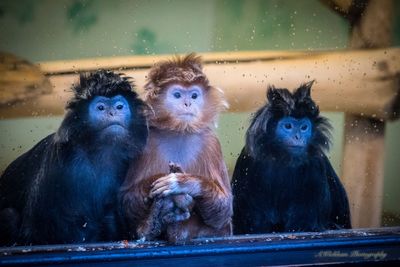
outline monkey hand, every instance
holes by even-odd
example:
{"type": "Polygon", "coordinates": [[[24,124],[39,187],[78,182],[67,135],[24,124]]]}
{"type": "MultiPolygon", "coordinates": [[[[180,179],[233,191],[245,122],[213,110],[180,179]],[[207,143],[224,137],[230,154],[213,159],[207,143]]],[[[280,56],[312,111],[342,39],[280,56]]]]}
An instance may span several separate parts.
{"type": "Polygon", "coordinates": [[[197,178],[184,173],[172,173],[162,177],[153,182],[151,186],[150,195],[149,193],[150,198],[163,197],[180,194],[187,194],[193,198],[199,195],[201,190],[201,183],[197,178]]]}
{"type": "Polygon", "coordinates": [[[191,211],[192,208],[194,204],[193,202],[193,198],[188,194],[177,194],[179,195],[175,195],[171,196],[173,202],[176,208],[183,210],[186,210],[191,211]]]}
{"type": "Polygon", "coordinates": [[[162,222],[167,225],[170,224],[179,222],[184,221],[190,218],[191,215],[189,211],[187,210],[175,209],[165,214],[164,215],[162,218],[162,222]]]}
{"type": "Polygon", "coordinates": [[[191,217],[191,211],[194,205],[193,199],[190,195],[186,194],[179,194],[163,197],[159,197],[154,201],[161,201],[163,206],[159,207],[160,210],[160,218],[162,221],[162,223],[167,225],[169,224],[178,222],[186,220],[191,217]]]}
{"type": "Polygon", "coordinates": [[[190,218],[192,209],[194,205],[194,203],[193,199],[190,195],[186,194],[179,194],[177,195],[172,195],[165,198],[169,198],[171,199],[173,203],[173,207],[169,209],[166,213],[163,214],[162,218],[164,223],[169,224],[184,221],[190,218]]]}
{"type": "Polygon", "coordinates": [[[183,173],[183,171],[180,165],[174,163],[170,161],[169,164],[170,173],[183,173]]]}

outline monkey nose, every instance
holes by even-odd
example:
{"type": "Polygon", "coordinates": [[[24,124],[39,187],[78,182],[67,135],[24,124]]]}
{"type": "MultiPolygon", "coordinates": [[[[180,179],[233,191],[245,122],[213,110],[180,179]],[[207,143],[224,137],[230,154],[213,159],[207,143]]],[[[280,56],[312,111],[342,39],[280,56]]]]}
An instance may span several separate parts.
{"type": "Polygon", "coordinates": [[[190,102],[186,102],[183,104],[187,107],[190,107],[191,105],[191,103],[190,102]]]}

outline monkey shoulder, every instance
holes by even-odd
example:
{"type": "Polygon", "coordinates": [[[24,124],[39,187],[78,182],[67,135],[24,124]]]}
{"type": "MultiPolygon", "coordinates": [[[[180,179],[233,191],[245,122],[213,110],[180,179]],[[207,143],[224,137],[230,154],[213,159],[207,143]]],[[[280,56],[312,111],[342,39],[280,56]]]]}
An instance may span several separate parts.
{"type": "Polygon", "coordinates": [[[40,141],[32,148],[13,161],[4,171],[0,179],[0,207],[10,205],[16,206],[17,209],[21,210],[25,202],[32,183],[34,182],[36,175],[41,167],[44,158],[46,154],[53,142],[54,133],[49,135],[40,141]]]}
{"type": "Polygon", "coordinates": [[[201,150],[202,154],[209,154],[209,156],[213,155],[217,157],[222,160],[222,150],[220,142],[215,132],[210,128],[206,128],[204,131],[198,134],[198,138],[202,140],[201,146],[201,150]]]}

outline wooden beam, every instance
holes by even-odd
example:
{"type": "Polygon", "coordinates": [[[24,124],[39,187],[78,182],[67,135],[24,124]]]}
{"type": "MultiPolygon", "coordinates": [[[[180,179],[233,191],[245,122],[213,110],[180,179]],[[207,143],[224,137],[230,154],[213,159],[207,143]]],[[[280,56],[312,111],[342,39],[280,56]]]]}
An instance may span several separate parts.
{"type": "MultiPolygon", "coordinates": [[[[119,70],[149,68],[161,60],[169,60],[174,55],[167,54],[165,55],[150,55],[130,56],[106,58],[97,58],[73,60],[69,60],[45,62],[38,62],[38,65],[45,74],[62,74],[96,70],[100,68],[107,69],[121,69],[119,70]]],[[[201,53],[203,60],[206,64],[213,63],[225,63],[229,62],[233,63],[254,61],[259,61],[296,58],[297,57],[307,55],[310,53],[297,51],[242,51],[240,52],[223,52],[201,53]]],[[[175,54],[179,56],[184,54],[175,54]]]]}
{"type": "Polygon", "coordinates": [[[43,74],[37,66],[27,61],[8,53],[0,53],[0,107],[13,104],[20,101],[26,101],[41,95],[50,93],[52,89],[50,82],[43,74]]]}
{"type": "MultiPolygon", "coordinates": [[[[348,192],[351,208],[353,227],[379,227],[381,223],[383,195],[384,167],[384,159],[385,123],[376,119],[362,117],[352,114],[346,114],[345,123],[345,140],[343,156],[343,181],[348,192]]],[[[370,0],[362,16],[359,16],[360,20],[353,24],[352,33],[349,46],[353,49],[358,48],[385,47],[390,46],[392,33],[393,3],[391,0],[370,0]]],[[[382,88],[382,91],[395,89],[397,93],[396,101],[398,101],[399,88],[399,84],[386,84],[387,88],[382,88]]],[[[397,74],[397,81],[399,81],[399,74],[397,74]]]]}
{"type": "MultiPolygon", "coordinates": [[[[265,102],[265,94],[267,86],[272,84],[278,87],[295,88],[301,83],[316,79],[312,94],[323,111],[342,111],[382,119],[391,119],[398,113],[393,108],[393,102],[398,92],[394,85],[397,73],[400,73],[400,48],[388,48],[386,49],[324,52],[240,52],[216,53],[201,54],[205,61],[205,71],[213,85],[223,89],[230,104],[230,112],[247,111],[253,111],[265,102]]],[[[38,64],[42,70],[49,78],[54,88],[53,93],[41,96],[31,101],[0,108],[0,118],[7,118],[42,115],[62,115],[66,101],[71,97],[70,86],[77,81],[78,72],[101,68],[118,70],[134,78],[141,94],[148,70],[154,63],[172,56],[162,56],[141,56],[121,58],[101,59],[89,59],[72,61],[42,62],[38,64]]]]}

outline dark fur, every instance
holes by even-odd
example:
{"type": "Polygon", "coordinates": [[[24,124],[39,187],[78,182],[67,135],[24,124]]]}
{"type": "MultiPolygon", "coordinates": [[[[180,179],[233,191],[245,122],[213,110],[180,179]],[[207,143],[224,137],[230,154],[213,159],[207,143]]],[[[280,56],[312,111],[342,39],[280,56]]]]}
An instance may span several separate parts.
{"type": "Polygon", "coordinates": [[[136,95],[128,78],[109,71],[99,71],[86,75],[80,75],[80,83],[73,87],[74,96],[67,106],[67,113],[58,131],[48,136],[27,152],[10,164],[1,177],[0,182],[0,220],[1,244],[41,244],[104,241],[117,240],[122,237],[122,223],[120,211],[117,201],[117,192],[130,162],[143,150],[147,137],[147,126],[143,113],[145,105],[136,95]],[[97,132],[88,125],[88,105],[94,96],[103,96],[110,97],[121,94],[128,101],[132,119],[129,125],[129,133],[127,137],[99,142],[97,132]]]}
{"type": "Polygon", "coordinates": [[[234,234],[298,231],[320,231],[328,229],[351,228],[348,200],[344,188],[324,152],[328,150],[330,142],[329,135],[330,125],[327,120],[319,115],[319,108],[311,98],[310,93],[312,82],[301,86],[292,94],[286,89],[269,88],[267,93],[268,103],[256,112],[246,135],[246,144],[237,161],[232,180],[234,199],[234,234]],[[308,117],[313,125],[311,139],[306,152],[299,156],[292,155],[275,140],[275,131],[278,120],[286,116],[301,118],[308,117]]]}

